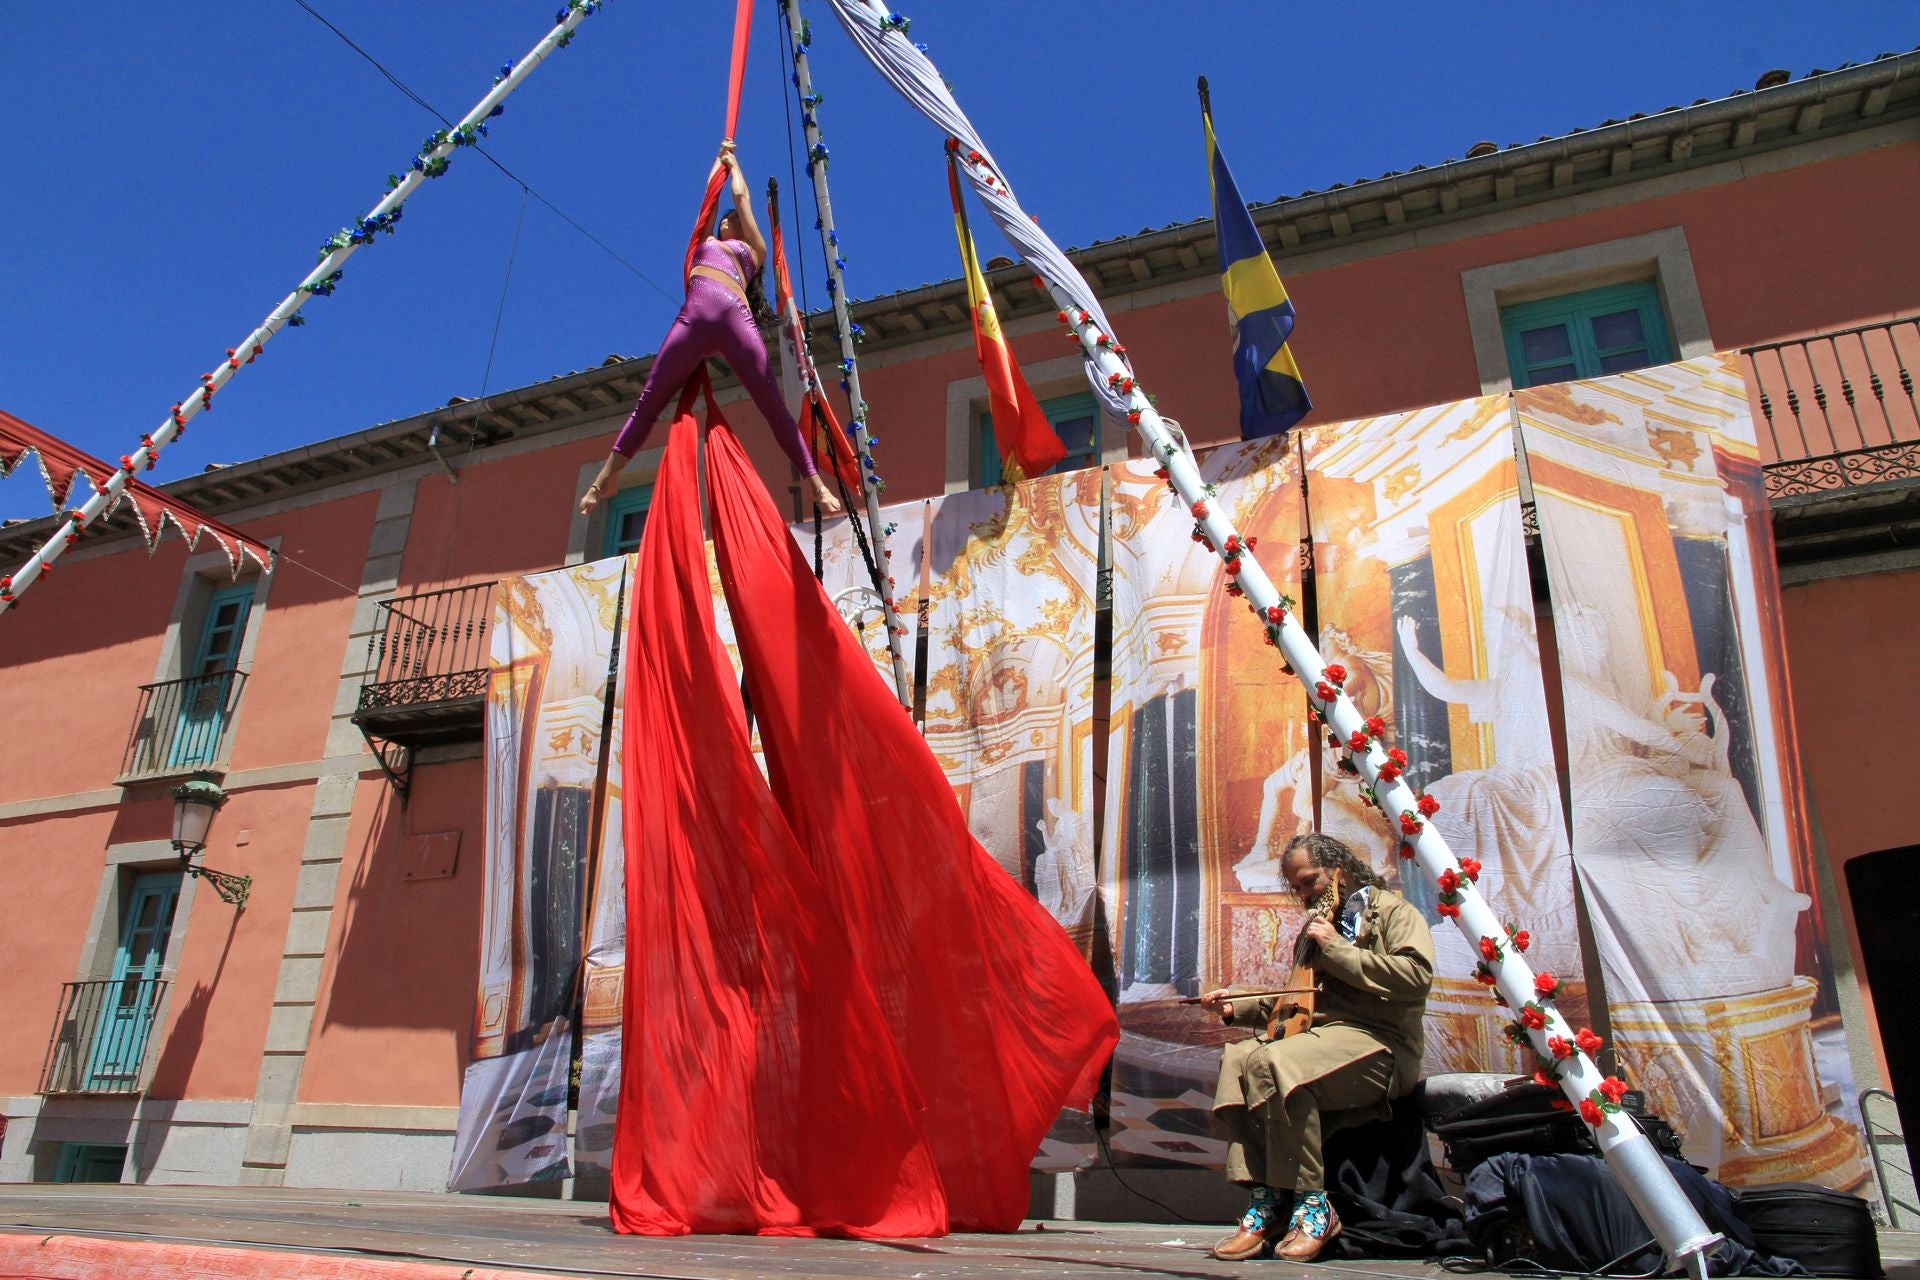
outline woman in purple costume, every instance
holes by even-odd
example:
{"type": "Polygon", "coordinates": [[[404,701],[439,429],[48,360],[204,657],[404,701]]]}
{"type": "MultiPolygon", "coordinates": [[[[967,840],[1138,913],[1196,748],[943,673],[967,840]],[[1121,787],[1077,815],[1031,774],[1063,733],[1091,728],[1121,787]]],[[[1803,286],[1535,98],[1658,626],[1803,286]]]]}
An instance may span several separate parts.
{"type": "Polygon", "coordinates": [[[752,298],[767,248],[754,219],[747,185],[729,140],[723,143],[716,165],[729,169],[735,207],[720,217],[715,235],[700,243],[687,283],[687,298],[656,355],[636,406],[616,437],[612,450],[585,494],[579,510],[586,515],[611,488],[613,479],[643,444],[655,421],[708,356],[721,355],[750,393],[779,445],[810,485],[814,501],[825,515],[839,514],[841,506],[822,481],[810,451],[771,371],[768,353],[757,329],[752,298]]]}

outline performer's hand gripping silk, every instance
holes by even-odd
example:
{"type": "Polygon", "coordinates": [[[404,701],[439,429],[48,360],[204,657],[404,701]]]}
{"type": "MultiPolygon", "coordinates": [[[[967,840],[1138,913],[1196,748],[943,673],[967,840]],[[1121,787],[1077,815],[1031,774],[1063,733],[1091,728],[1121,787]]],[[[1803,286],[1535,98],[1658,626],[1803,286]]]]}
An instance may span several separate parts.
{"type": "Polygon", "coordinates": [[[1231,1133],[1226,1170],[1229,1179],[1251,1189],[1251,1202],[1236,1232],[1213,1247],[1213,1257],[1239,1261],[1273,1252],[1289,1261],[1311,1261],[1341,1228],[1326,1194],[1322,1141],[1333,1130],[1385,1117],[1391,1100],[1410,1092],[1418,1081],[1424,1048],[1422,1018],[1433,977],[1434,943],[1420,912],[1392,890],[1342,842],[1315,833],[1290,840],[1281,859],[1281,873],[1312,914],[1296,944],[1294,988],[1314,985],[1296,980],[1309,967],[1318,983],[1318,996],[1235,996],[1225,988],[1206,993],[1199,1002],[1231,1023],[1260,1023],[1263,1034],[1225,1047],[1213,1110],[1231,1133]],[[1279,1034],[1289,1012],[1296,1014],[1287,1035],[1279,1034]],[[1288,1007],[1311,1000],[1311,1014],[1288,1007]]]}
{"type": "Polygon", "coordinates": [[[766,243],[754,218],[747,184],[729,139],[723,143],[715,167],[729,170],[734,208],[721,215],[714,233],[699,243],[686,284],[687,298],[659,349],[634,409],[616,437],[610,453],[579,504],[582,515],[589,513],[612,488],[612,481],[644,443],[656,420],[708,356],[721,355],[748,390],[783,451],[809,483],[813,500],[826,515],[838,514],[842,507],[820,478],[813,457],[771,371],[767,350],[756,326],[756,314],[767,311],[758,276],[766,259],[766,243]]]}

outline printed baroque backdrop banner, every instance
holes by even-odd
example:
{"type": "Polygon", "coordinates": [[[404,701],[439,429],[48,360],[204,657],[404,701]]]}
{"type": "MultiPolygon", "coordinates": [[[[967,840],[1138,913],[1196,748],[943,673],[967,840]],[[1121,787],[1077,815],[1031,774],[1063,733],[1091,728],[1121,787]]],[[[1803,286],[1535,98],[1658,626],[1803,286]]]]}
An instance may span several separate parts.
{"type": "Polygon", "coordinates": [[[954,788],[974,837],[1041,902],[1087,955],[1091,953],[1095,904],[1093,829],[1093,653],[1101,472],[1091,469],[934,499],[929,524],[931,590],[925,736],[954,788]]]}
{"type": "Polygon", "coordinates": [[[1623,1075],[1684,1133],[1688,1156],[1732,1185],[1804,1180],[1851,1187],[1867,1175],[1859,1131],[1843,1113],[1853,1091],[1820,931],[1811,925],[1811,862],[1789,718],[1767,502],[1744,388],[1733,357],[1720,355],[1573,384],[1525,390],[1515,395],[1548,567],[1567,726],[1574,855],[1599,953],[1623,1075]]]}
{"type": "Polygon", "coordinates": [[[501,582],[496,590],[485,723],[486,789],[485,885],[473,1055],[463,1085],[449,1189],[465,1191],[568,1177],[567,1114],[574,1011],[592,876],[594,807],[602,765],[612,643],[626,561],[616,558],[501,582]]]}
{"type": "MultiPolygon", "coordinates": [[[[1549,722],[1524,539],[1509,397],[1502,395],[1303,431],[1320,652],[1349,671],[1346,687],[1363,713],[1389,723],[1388,743],[1409,753],[1409,782],[1441,803],[1433,821],[1458,856],[1482,862],[1481,889],[1507,922],[1531,934],[1530,961],[1563,980],[1561,1007],[1577,1025],[1586,1019],[1572,869],[1549,722]]],[[[1427,1018],[1426,1072],[1481,1071],[1531,1073],[1532,1056],[1507,1040],[1484,987],[1470,976],[1480,956],[1463,935],[1434,911],[1436,887],[1395,854],[1399,840],[1321,741],[1320,829],[1348,843],[1426,916],[1436,938],[1436,978],[1427,1018]]],[[[1311,820],[1300,786],[1288,788],[1300,823],[1311,820]]]]}
{"type": "MultiPolygon", "coordinates": [[[[1305,699],[1242,602],[1223,593],[1219,559],[1193,539],[1193,517],[1155,473],[1151,459],[1110,466],[1113,643],[1101,879],[1119,994],[1122,1035],[1114,1066],[1112,1147],[1116,1159],[1218,1166],[1225,1154],[1209,1115],[1221,1045],[1229,1033],[1218,1020],[1179,1000],[1219,985],[1278,986],[1287,973],[1302,912],[1277,875],[1278,850],[1307,824],[1284,791],[1286,781],[1308,777],[1305,699]]],[[[1242,532],[1258,539],[1257,555],[1281,592],[1298,598],[1302,516],[1297,459],[1290,438],[1219,446],[1198,456],[1202,472],[1242,532]]]]}

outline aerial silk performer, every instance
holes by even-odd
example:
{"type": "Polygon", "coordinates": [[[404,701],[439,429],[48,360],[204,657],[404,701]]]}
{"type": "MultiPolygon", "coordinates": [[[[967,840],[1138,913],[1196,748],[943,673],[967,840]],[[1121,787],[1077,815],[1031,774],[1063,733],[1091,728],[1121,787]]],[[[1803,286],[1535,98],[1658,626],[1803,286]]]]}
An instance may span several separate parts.
{"type": "MultiPolygon", "coordinates": [[[[730,146],[723,146],[687,256],[689,299],[582,510],[589,510],[677,391],[679,403],[630,594],[622,768],[628,916],[621,1089],[613,1153],[611,1221],[620,1232],[904,1236],[1018,1228],[1029,1202],[1028,1164],[1062,1106],[1087,1104],[1119,1035],[1113,1008],[1075,945],[1039,903],[973,839],[937,761],[817,582],[714,401],[700,361],[717,350],[732,362],[825,511],[838,511],[767,369],[743,288],[766,258],[730,146]],[[738,687],[714,624],[695,468],[695,402],[705,400],[707,479],[716,556],[767,761],[767,778],[754,762],[738,687]],[[731,175],[737,213],[709,238],[723,169],[731,175]]],[[[738,0],[727,133],[735,126],[751,1],[738,0]]]]}
{"type": "Polygon", "coordinates": [[[819,475],[812,454],[774,376],[757,323],[774,319],[759,281],[768,247],[754,218],[747,184],[730,138],[724,141],[709,177],[708,192],[687,256],[686,299],[658,350],[634,409],[616,436],[612,449],[581,500],[580,512],[587,515],[611,489],[613,480],[643,445],[656,420],[712,355],[723,357],[750,394],[784,453],[810,486],[813,501],[825,515],[836,515],[843,509],[819,475]],[[734,206],[713,223],[720,175],[729,175],[734,206]]]}
{"type": "Polygon", "coordinates": [[[767,761],[771,791],[751,757],[743,710],[713,622],[694,482],[691,409],[700,380],[685,393],[641,551],[628,626],[624,767],[629,939],[621,1095],[613,1157],[612,1221],[623,1232],[890,1235],[1017,1229],[1029,1202],[1028,1164],[1063,1105],[1085,1106],[1118,1036],[1114,1013],[1092,972],[1061,927],[973,838],[936,760],[818,584],[736,439],[708,402],[707,481],[716,556],[767,761]]]}

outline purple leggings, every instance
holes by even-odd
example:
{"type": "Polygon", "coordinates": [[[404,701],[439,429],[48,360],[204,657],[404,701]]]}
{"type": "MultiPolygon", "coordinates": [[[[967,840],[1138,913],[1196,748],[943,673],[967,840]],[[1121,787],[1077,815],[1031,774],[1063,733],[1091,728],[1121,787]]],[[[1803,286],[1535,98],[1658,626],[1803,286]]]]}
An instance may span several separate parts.
{"type": "Polygon", "coordinates": [[[636,406],[616,437],[612,450],[629,459],[644,443],[656,419],[708,355],[719,354],[734,371],[771,427],[775,440],[804,476],[815,476],[817,467],[771,371],[768,354],[745,302],[720,283],[697,275],[689,281],[687,298],[656,355],[636,406]]]}

